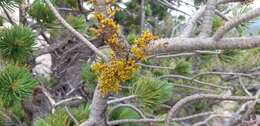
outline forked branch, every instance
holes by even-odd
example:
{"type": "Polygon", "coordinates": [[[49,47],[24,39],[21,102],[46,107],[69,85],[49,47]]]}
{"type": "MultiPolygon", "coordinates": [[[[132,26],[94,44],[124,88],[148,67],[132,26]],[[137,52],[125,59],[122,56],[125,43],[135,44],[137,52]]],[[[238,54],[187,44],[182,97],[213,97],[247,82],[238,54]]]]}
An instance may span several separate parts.
{"type": "Polygon", "coordinates": [[[188,96],[182,99],[175,104],[168,113],[168,114],[165,120],[165,126],[171,126],[171,122],[172,118],[177,116],[181,108],[188,103],[192,102],[192,101],[204,99],[207,100],[224,100],[241,101],[252,101],[257,99],[254,97],[237,96],[223,96],[219,95],[205,94],[193,94],[195,95],[188,96]]]}

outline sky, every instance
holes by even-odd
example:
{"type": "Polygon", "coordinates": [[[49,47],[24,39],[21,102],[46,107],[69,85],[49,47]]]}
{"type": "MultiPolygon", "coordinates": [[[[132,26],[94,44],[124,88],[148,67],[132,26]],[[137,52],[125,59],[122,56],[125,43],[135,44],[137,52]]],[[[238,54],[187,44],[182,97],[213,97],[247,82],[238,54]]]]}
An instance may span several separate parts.
{"type": "Polygon", "coordinates": [[[253,4],[251,5],[255,8],[260,7],[260,0],[255,0],[253,4]]]}
{"type": "MultiPolygon", "coordinates": [[[[195,9],[193,7],[189,6],[180,6],[179,9],[182,10],[191,15],[194,13],[195,9]]],[[[260,0],[254,0],[254,3],[250,4],[250,6],[254,7],[252,8],[256,8],[260,7],[260,0]]],[[[195,0],[182,0],[188,3],[193,4],[193,1],[195,0]]],[[[181,13],[175,12],[173,12],[174,15],[178,15],[181,13]]]]}

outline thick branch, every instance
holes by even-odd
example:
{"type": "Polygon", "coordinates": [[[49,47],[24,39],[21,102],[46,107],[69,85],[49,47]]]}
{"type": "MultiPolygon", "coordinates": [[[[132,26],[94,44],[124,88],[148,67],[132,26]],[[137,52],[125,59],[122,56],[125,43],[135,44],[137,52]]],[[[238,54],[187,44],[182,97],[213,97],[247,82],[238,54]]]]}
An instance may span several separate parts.
{"type": "Polygon", "coordinates": [[[251,101],[256,99],[255,97],[251,97],[237,96],[224,96],[208,94],[193,94],[195,95],[188,96],[182,99],[175,104],[168,113],[168,114],[165,121],[165,126],[169,126],[171,125],[171,121],[173,117],[176,117],[182,107],[186,104],[193,101],[198,100],[204,99],[211,100],[225,100],[242,101],[251,101]]]}
{"type": "Polygon", "coordinates": [[[218,29],[218,31],[214,34],[213,38],[216,40],[218,40],[222,39],[225,34],[232,29],[237,26],[241,24],[242,23],[246,22],[258,16],[260,16],[260,8],[257,8],[253,10],[246,13],[241,16],[236,17],[228,22],[226,23],[225,24],[225,25],[218,29]]]}
{"type": "MultiPolygon", "coordinates": [[[[191,37],[193,28],[197,21],[204,13],[206,9],[206,6],[204,6],[200,7],[193,15],[192,13],[192,17],[187,21],[189,22],[185,23],[186,25],[184,29],[183,29],[181,34],[180,37],[191,37]]],[[[224,4],[232,2],[240,2],[240,0],[218,0],[217,5],[224,4]]],[[[225,20],[227,20],[226,16],[225,18],[221,13],[220,14],[218,10],[215,10],[215,13],[220,16],[225,20]]]]}
{"type": "Polygon", "coordinates": [[[202,16],[206,9],[206,6],[201,7],[198,11],[197,9],[197,13],[196,11],[191,18],[187,23],[185,28],[184,28],[182,33],[181,33],[180,37],[191,37],[192,33],[193,27],[199,18],[202,16]]]}
{"type": "Polygon", "coordinates": [[[203,22],[201,28],[201,32],[199,36],[202,37],[207,37],[211,34],[212,30],[213,21],[213,17],[215,13],[215,10],[217,5],[217,1],[215,0],[208,0],[206,10],[204,14],[203,22]]]}
{"type": "Polygon", "coordinates": [[[153,42],[152,43],[149,47],[148,52],[151,54],[161,53],[165,52],[178,51],[184,51],[203,50],[211,50],[224,49],[222,50],[229,49],[246,49],[258,47],[260,46],[260,36],[255,36],[257,37],[249,37],[229,38],[225,38],[218,41],[213,40],[215,39],[209,38],[166,38],[157,40],[153,42]]]}
{"type": "Polygon", "coordinates": [[[140,33],[141,35],[144,29],[145,15],[145,10],[144,9],[145,5],[145,1],[143,0],[141,0],[141,4],[140,7],[141,5],[140,12],[140,16],[141,14],[140,18],[141,16],[140,23],[140,33]]]}
{"type": "MultiPolygon", "coordinates": [[[[107,108],[107,97],[103,96],[102,95],[97,85],[95,92],[94,93],[93,99],[91,105],[91,110],[90,112],[88,121],[83,122],[83,123],[79,125],[81,126],[106,126],[105,112],[107,108]]],[[[99,82],[98,85],[100,84],[99,82]]]]}

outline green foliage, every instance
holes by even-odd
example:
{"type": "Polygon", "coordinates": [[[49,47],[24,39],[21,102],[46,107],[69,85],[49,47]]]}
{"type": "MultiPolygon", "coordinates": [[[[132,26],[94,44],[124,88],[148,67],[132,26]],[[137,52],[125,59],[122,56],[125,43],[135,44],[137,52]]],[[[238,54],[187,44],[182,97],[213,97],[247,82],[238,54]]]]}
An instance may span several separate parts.
{"type": "Polygon", "coordinates": [[[73,28],[74,28],[78,31],[83,33],[84,32],[86,31],[87,23],[86,25],[85,17],[81,15],[82,16],[76,16],[78,17],[71,15],[70,14],[67,18],[68,21],[71,26],[73,26],[73,28]]]}
{"type": "Polygon", "coordinates": [[[40,119],[35,122],[35,126],[70,126],[70,118],[64,110],[60,109],[58,110],[54,113],[55,114],[50,115],[46,118],[44,119],[40,119]]]}
{"type": "Polygon", "coordinates": [[[128,44],[133,44],[136,39],[137,39],[137,35],[135,33],[131,33],[127,35],[127,41],[130,43],[128,44]]]}
{"type": "Polygon", "coordinates": [[[15,26],[10,29],[4,30],[4,31],[0,33],[1,38],[0,39],[0,54],[3,60],[15,63],[22,63],[26,61],[32,53],[33,49],[33,47],[35,44],[35,36],[33,32],[30,28],[22,26],[15,26]]]}
{"type": "Polygon", "coordinates": [[[191,74],[192,70],[192,64],[188,61],[181,59],[182,60],[177,60],[175,69],[174,70],[175,72],[181,75],[187,75],[191,74]]]}
{"type": "Polygon", "coordinates": [[[48,77],[48,78],[38,75],[34,76],[34,77],[40,84],[45,86],[49,88],[51,88],[56,85],[54,84],[57,84],[57,79],[53,77],[48,77]]]}
{"type": "MultiPolygon", "coordinates": [[[[64,109],[59,108],[54,114],[50,115],[47,117],[43,119],[40,119],[35,122],[35,126],[73,126],[75,125],[73,121],[69,116],[64,109]]],[[[86,104],[70,109],[72,114],[73,114],[76,119],[81,123],[85,121],[86,121],[87,118],[90,112],[90,108],[89,105],[84,105],[86,104]]]]}
{"type": "Polygon", "coordinates": [[[97,80],[97,76],[93,70],[91,69],[91,65],[89,64],[84,64],[82,68],[82,76],[85,81],[89,84],[92,85],[92,84],[96,84],[97,80]]]}
{"type": "Polygon", "coordinates": [[[126,15],[121,11],[117,11],[119,12],[116,12],[115,17],[115,21],[117,22],[121,22],[125,20],[126,19],[126,15]]]}
{"type": "Polygon", "coordinates": [[[10,108],[4,108],[3,105],[0,105],[0,126],[17,126],[21,124],[21,122],[26,122],[26,115],[22,108],[21,104],[19,103],[16,104],[10,108]]]}
{"type": "MultiPolygon", "coordinates": [[[[251,6],[244,4],[240,4],[238,5],[234,8],[232,10],[232,17],[235,17],[240,16],[249,11],[252,9],[251,6]]],[[[251,23],[252,22],[247,22],[245,23],[244,23],[236,27],[236,30],[239,36],[242,36],[244,33],[248,28],[248,27],[251,23]]]]}
{"type": "Polygon", "coordinates": [[[151,15],[149,16],[153,16],[154,18],[154,16],[158,17],[159,20],[163,20],[167,14],[168,12],[167,13],[167,8],[164,7],[160,5],[152,3],[150,3],[147,7],[148,9],[149,7],[151,11],[151,15]]]}
{"type": "Polygon", "coordinates": [[[231,63],[238,60],[240,56],[241,52],[242,51],[236,50],[224,50],[219,56],[220,61],[222,61],[224,63],[231,63]]]}
{"type": "Polygon", "coordinates": [[[73,8],[78,8],[78,2],[75,0],[64,0],[64,2],[67,6],[68,5],[73,8]]]}
{"type": "Polygon", "coordinates": [[[0,17],[0,26],[3,26],[3,23],[4,19],[1,15],[0,17]]]}
{"type": "Polygon", "coordinates": [[[212,27],[214,28],[212,28],[214,32],[219,28],[222,26],[223,26],[224,22],[225,21],[221,20],[223,19],[218,16],[214,16],[213,21],[213,26],[212,27]]]}
{"type": "Polygon", "coordinates": [[[88,119],[90,111],[90,105],[88,104],[85,105],[85,104],[81,105],[79,107],[73,108],[71,110],[76,119],[81,123],[82,123],[88,119]]]}
{"type": "Polygon", "coordinates": [[[139,80],[134,83],[132,91],[132,94],[138,96],[138,102],[139,100],[140,104],[143,104],[143,107],[148,108],[154,108],[163,103],[169,100],[172,94],[172,88],[171,84],[166,81],[163,81],[156,78],[148,75],[149,76],[140,77],[139,80]]]}
{"type": "Polygon", "coordinates": [[[8,65],[1,71],[0,76],[0,96],[3,101],[4,104],[9,106],[19,102],[24,98],[31,95],[33,89],[37,83],[38,82],[34,80],[30,72],[24,67],[19,67],[15,65],[8,65]]]}
{"type": "MultiPolygon", "coordinates": [[[[29,11],[29,15],[39,23],[41,23],[45,25],[53,23],[55,20],[56,19],[54,15],[51,11],[47,5],[44,1],[45,0],[35,0],[32,5],[29,11]]],[[[53,4],[57,3],[57,0],[51,0],[53,4]]]]}
{"type": "Polygon", "coordinates": [[[207,2],[205,1],[207,0],[194,0],[194,5],[197,6],[201,5],[207,2]]]}
{"type": "MultiPolygon", "coordinates": [[[[136,112],[133,110],[129,108],[119,108],[117,109],[111,113],[111,119],[113,120],[128,119],[139,119],[140,117],[140,115],[136,112]]],[[[121,125],[118,126],[139,126],[141,125],[129,124],[123,124],[121,125]]],[[[147,125],[143,125],[141,126],[145,126],[147,125]]]]}

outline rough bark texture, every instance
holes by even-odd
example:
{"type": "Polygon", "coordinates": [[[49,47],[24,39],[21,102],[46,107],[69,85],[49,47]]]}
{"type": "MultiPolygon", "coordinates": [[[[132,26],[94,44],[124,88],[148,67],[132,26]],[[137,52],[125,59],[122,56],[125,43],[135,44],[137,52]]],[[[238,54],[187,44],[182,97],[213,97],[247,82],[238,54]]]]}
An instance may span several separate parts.
{"type": "Polygon", "coordinates": [[[180,36],[181,37],[191,37],[192,35],[192,31],[194,26],[199,18],[202,16],[206,9],[206,6],[201,7],[198,11],[197,9],[197,11],[191,18],[191,20],[190,18],[186,25],[184,29],[183,30],[183,31],[180,36]]]}
{"type": "Polygon", "coordinates": [[[233,28],[241,24],[254,18],[258,16],[260,16],[260,8],[256,8],[258,9],[255,9],[244,14],[242,16],[236,17],[228,22],[226,23],[225,24],[225,25],[220,28],[219,29],[215,34],[213,37],[215,40],[219,40],[229,31],[233,28]]]}
{"type": "Polygon", "coordinates": [[[227,49],[246,49],[258,47],[260,46],[260,37],[258,36],[254,37],[248,37],[228,38],[224,38],[218,41],[213,40],[215,39],[209,38],[166,38],[157,40],[153,42],[150,43],[152,43],[149,47],[148,51],[152,54],[160,53],[164,52],[179,51],[185,51],[204,50],[208,50],[227,49]]]}
{"type": "Polygon", "coordinates": [[[201,28],[201,32],[199,36],[202,37],[207,37],[211,35],[212,30],[213,20],[215,12],[215,10],[217,5],[217,1],[215,0],[208,0],[206,8],[204,15],[203,22],[201,28]]]}

